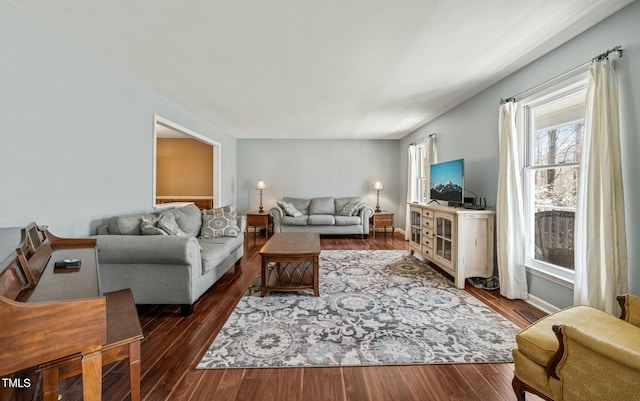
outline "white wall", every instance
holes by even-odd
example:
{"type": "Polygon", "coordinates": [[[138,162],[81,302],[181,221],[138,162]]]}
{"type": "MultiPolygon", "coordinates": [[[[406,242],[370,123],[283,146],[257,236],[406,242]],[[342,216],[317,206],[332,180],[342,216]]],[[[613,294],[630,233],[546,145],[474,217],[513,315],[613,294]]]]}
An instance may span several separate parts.
{"type": "Polygon", "coordinates": [[[153,113],[157,114],[182,126],[218,141],[222,146],[222,203],[235,203],[236,140],[221,129],[205,122],[135,79],[112,66],[0,0],[0,47],[2,53],[0,65],[0,183],[0,227],[21,226],[33,221],[48,225],[54,234],[65,236],[80,236],[93,233],[100,220],[116,214],[151,210],[152,204],[152,183],[153,113]]]}
{"type": "MultiPolygon", "coordinates": [[[[464,158],[466,171],[465,186],[486,197],[490,205],[495,205],[497,188],[498,160],[498,142],[497,133],[499,100],[509,97],[558,75],[617,45],[622,45],[625,52],[623,58],[616,61],[621,93],[621,137],[623,157],[623,170],[629,250],[629,282],[630,292],[640,295],[640,248],[632,245],[640,242],[640,210],[635,206],[640,196],[640,181],[637,176],[640,166],[640,142],[638,133],[640,126],[640,48],[640,3],[635,2],[557,49],[472,98],[401,140],[399,152],[400,165],[406,165],[406,149],[408,144],[433,132],[438,133],[439,161],[460,158],[464,158]]],[[[556,307],[565,307],[571,305],[573,299],[572,290],[529,274],[529,289],[531,294],[556,307]]],[[[401,170],[402,194],[406,193],[406,168],[401,170]]],[[[406,196],[402,196],[401,202],[406,202],[406,196]]]]}
{"type": "Polygon", "coordinates": [[[371,206],[376,207],[376,191],[372,189],[374,181],[380,180],[385,187],[380,193],[380,203],[382,209],[396,212],[398,205],[398,141],[372,140],[345,140],[239,139],[237,145],[238,153],[237,164],[238,180],[238,209],[242,212],[257,210],[259,203],[259,192],[255,188],[258,180],[264,180],[269,187],[263,193],[263,204],[267,210],[284,197],[351,196],[359,196],[371,206]]]}

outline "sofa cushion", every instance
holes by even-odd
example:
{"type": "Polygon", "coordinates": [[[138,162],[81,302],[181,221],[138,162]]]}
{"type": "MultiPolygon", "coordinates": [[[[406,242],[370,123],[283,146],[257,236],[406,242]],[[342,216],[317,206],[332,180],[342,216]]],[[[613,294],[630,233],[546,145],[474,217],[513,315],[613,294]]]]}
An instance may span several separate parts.
{"type": "Polygon", "coordinates": [[[216,214],[206,214],[202,215],[202,222],[201,237],[204,238],[231,237],[237,237],[239,234],[239,228],[237,224],[237,216],[235,211],[231,212],[218,211],[216,214]]]}
{"type": "Polygon", "coordinates": [[[335,208],[336,214],[340,214],[338,213],[350,202],[359,202],[361,199],[358,197],[344,197],[340,198],[335,198],[335,208]]]}
{"type": "Polygon", "coordinates": [[[316,214],[312,215],[308,215],[308,224],[311,225],[335,225],[335,216],[327,214],[316,214]]]}
{"type": "Polygon", "coordinates": [[[206,242],[207,241],[199,241],[201,248],[202,268],[202,272],[206,273],[212,270],[220,264],[230,253],[230,247],[226,245],[206,242]]]}
{"type": "Polygon", "coordinates": [[[227,246],[230,252],[243,245],[244,239],[243,235],[240,235],[236,237],[228,237],[206,238],[199,238],[197,239],[200,244],[213,244],[222,245],[227,246]]]}
{"type": "Polygon", "coordinates": [[[282,201],[293,204],[294,207],[298,210],[304,215],[308,215],[309,213],[309,207],[311,200],[309,199],[284,197],[282,201]]]}
{"type": "Polygon", "coordinates": [[[308,225],[308,216],[304,215],[302,216],[297,217],[289,216],[283,216],[281,220],[281,224],[288,225],[304,226],[308,225]]]}
{"type": "Polygon", "coordinates": [[[282,208],[286,216],[298,217],[303,215],[304,214],[297,209],[296,209],[293,204],[287,202],[281,201],[277,201],[278,206],[282,208]]]}
{"type": "Polygon", "coordinates": [[[142,235],[168,235],[167,232],[158,227],[157,224],[160,217],[147,217],[143,216],[140,220],[140,227],[142,235]]]}
{"type": "Polygon", "coordinates": [[[182,231],[187,235],[192,237],[196,237],[199,235],[202,224],[202,213],[198,207],[193,204],[190,204],[183,207],[167,210],[160,213],[161,216],[167,214],[173,215],[176,222],[182,231]]]}
{"type": "Polygon", "coordinates": [[[340,225],[338,226],[347,225],[358,225],[362,224],[362,220],[360,216],[341,216],[337,215],[339,216],[335,216],[335,225],[340,225]]]}
{"type": "Polygon", "coordinates": [[[319,198],[313,198],[310,203],[309,208],[309,215],[335,215],[336,210],[335,207],[335,202],[333,197],[323,197],[319,198]]]}

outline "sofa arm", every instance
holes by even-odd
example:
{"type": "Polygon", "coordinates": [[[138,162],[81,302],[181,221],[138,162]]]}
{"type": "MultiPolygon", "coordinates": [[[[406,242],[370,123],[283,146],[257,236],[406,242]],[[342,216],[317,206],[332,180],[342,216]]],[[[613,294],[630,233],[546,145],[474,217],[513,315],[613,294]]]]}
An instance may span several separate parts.
{"type": "Polygon", "coordinates": [[[640,297],[634,295],[628,294],[617,296],[618,302],[622,310],[620,318],[640,328],[640,297]]]}
{"type": "Polygon", "coordinates": [[[284,211],[279,207],[272,207],[269,211],[269,212],[273,219],[273,227],[274,233],[278,233],[281,232],[281,220],[284,215],[284,211]]]}
{"type": "Polygon", "coordinates": [[[237,226],[238,224],[240,234],[244,233],[246,229],[246,216],[242,215],[243,216],[237,216],[237,226]]]}
{"type": "Polygon", "coordinates": [[[195,237],[154,235],[96,235],[99,263],[112,264],[191,264],[200,258],[200,246],[195,237]]]}
{"type": "Polygon", "coordinates": [[[361,221],[362,219],[363,233],[365,235],[369,233],[369,219],[373,216],[374,212],[373,208],[369,206],[366,206],[361,209],[360,213],[361,221]]]}
{"type": "Polygon", "coordinates": [[[563,354],[557,365],[553,376],[560,380],[560,386],[562,394],[561,400],[578,400],[632,399],[640,393],[640,328],[627,323],[613,324],[607,321],[607,326],[600,330],[585,331],[573,326],[561,325],[552,327],[559,341],[563,354]]]}

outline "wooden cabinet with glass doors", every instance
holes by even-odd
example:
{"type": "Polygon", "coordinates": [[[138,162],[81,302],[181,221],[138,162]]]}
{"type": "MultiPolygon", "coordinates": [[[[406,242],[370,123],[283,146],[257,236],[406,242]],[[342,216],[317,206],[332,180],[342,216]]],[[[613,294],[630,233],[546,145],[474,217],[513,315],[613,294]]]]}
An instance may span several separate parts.
{"type": "Polygon", "coordinates": [[[440,268],[454,279],[456,287],[464,288],[466,277],[480,277],[489,278],[493,276],[494,264],[494,225],[495,211],[489,210],[470,210],[436,205],[410,204],[410,211],[411,230],[410,237],[410,249],[412,253],[417,253],[440,268]]]}

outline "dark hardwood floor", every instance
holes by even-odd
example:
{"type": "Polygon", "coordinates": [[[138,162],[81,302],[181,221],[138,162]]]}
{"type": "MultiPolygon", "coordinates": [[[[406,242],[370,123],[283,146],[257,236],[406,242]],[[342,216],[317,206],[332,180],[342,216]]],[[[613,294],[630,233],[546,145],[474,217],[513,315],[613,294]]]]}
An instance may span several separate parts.
{"type": "MultiPolygon", "coordinates": [[[[247,241],[241,270],[238,274],[231,270],[196,303],[193,315],[187,318],[181,317],[179,307],[155,305],[138,307],[145,338],[142,343],[142,369],[141,392],[143,400],[154,401],[220,400],[229,401],[297,401],[332,400],[351,401],[378,400],[382,401],[413,400],[418,401],[439,400],[473,400],[510,401],[516,399],[511,386],[513,364],[471,364],[367,367],[198,370],[195,367],[243,293],[259,273],[260,259],[257,252],[265,241],[264,237],[254,239],[252,234],[247,241]]],[[[400,234],[365,239],[345,238],[322,238],[322,249],[407,249],[407,243],[400,234]]],[[[468,291],[519,326],[524,327],[529,323],[513,309],[527,309],[541,313],[524,302],[507,300],[494,291],[477,290],[468,286],[468,291]]],[[[103,397],[105,401],[129,400],[127,367],[124,361],[107,367],[104,372],[103,397]]],[[[81,400],[81,383],[78,376],[61,383],[62,401],[81,400]]],[[[527,399],[533,401],[541,399],[527,393],[527,399]]]]}

